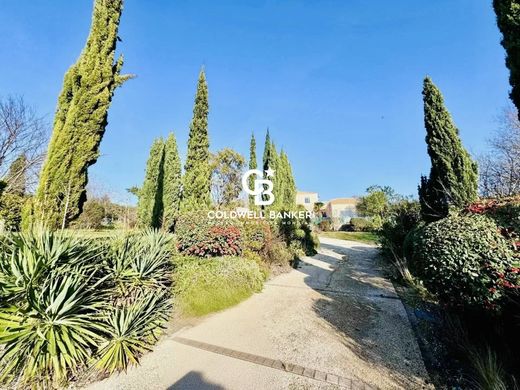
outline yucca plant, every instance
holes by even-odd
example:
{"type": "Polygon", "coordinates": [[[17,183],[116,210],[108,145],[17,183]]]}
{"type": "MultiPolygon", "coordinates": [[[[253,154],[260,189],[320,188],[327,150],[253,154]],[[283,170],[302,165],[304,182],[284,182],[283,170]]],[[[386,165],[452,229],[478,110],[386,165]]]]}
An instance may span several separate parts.
{"type": "Polygon", "coordinates": [[[158,294],[140,295],[130,306],[117,307],[106,313],[104,325],[106,339],[99,349],[96,367],[103,371],[112,372],[118,370],[126,370],[130,364],[137,364],[140,356],[151,348],[168,318],[172,306],[168,291],[164,290],[158,294]]]}
{"type": "Polygon", "coordinates": [[[150,229],[141,232],[128,235],[111,243],[106,255],[108,267],[107,272],[115,285],[116,297],[132,301],[136,295],[146,291],[163,288],[170,285],[172,270],[172,235],[158,231],[150,229]]]}
{"type": "Polygon", "coordinates": [[[103,305],[103,295],[96,290],[97,284],[89,285],[89,279],[84,280],[76,275],[48,277],[40,287],[28,286],[26,301],[0,310],[0,343],[6,345],[0,356],[0,381],[17,381],[21,384],[39,384],[43,387],[65,383],[70,376],[87,363],[94,349],[102,340],[101,333],[103,329],[101,319],[97,314],[103,305]]]}
{"type": "Polygon", "coordinates": [[[80,240],[76,238],[40,229],[28,233],[23,233],[5,236],[1,242],[0,259],[0,300],[5,304],[12,303],[26,296],[31,286],[39,286],[49,275],[66,274],[75,274],[79,276],[90,275],[92,270],[100,267],[99,258],[99,252],[93,242],[88,240],[80,240]]]}
{"type": "Polygon", "coordinates": [[[78,375],[81,370],[94,366],[108,372],[127,368],[154,344],[171,308],[170,278],[172,270],[171,259],[171,235],[153,231],[146,231],[108,242],[81,239],[69,234],[54,233],[39,229],[25,234],[11,235],[0,239],[0,384],[9,383],[21,388],[52,388],[65,385],[70,378],[78,375]]]}

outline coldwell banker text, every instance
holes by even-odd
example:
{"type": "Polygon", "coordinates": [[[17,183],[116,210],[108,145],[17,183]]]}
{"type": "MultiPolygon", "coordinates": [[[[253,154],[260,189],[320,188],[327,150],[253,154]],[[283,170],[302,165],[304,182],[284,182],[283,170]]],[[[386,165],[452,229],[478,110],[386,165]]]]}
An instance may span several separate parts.
{"type": "Polygon", "coordinates": [[[208,211],[208,219],[235,219],[237,218],[254,219],[313,219],[315,214],[311,211],[273,211],[275,210],[267,211],[258,211],[243,209],[244,210],[218,211],[208,211]]]}

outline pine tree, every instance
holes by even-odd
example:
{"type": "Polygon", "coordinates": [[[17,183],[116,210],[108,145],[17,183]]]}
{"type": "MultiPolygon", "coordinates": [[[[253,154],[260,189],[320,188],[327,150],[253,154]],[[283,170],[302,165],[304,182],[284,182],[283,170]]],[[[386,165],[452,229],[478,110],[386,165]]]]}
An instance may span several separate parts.
{"type": "Polygon", "coordinates": [[[181,199],[182,180],[181,171],[181,163],[174,134],[172,132],[168,137],[165,144],[164,171],[164,179],[162,200],[164,208],[163,221],[163,229],[170,231],[172,231],[178,217],[181,199]]]}
{"type": "Polygon", "coordinates": [[[139,197],[137,209],[138,217],[138,225],[141,227],[148,227],[157,228],[161,227],[163,211],[163,195],[164,173],[165,145],[163,139],[156,139],[152,145],[147,163],[145,178],[142,187],[139,192],[139,197]]]}
{"type": "Polygon", "coordinates": [[[497,18],[497,24],[503,36],[501,43],[506,52],[506,65],[510,72],[510,84],[512,88],[510,93],[510,97],[518,110],[518,115],[520,120],[520,0],[494,0],[493,4],[497,18]]]}
{"type": "Polygon", "coordinates": [[[434,85],[430,78],[426,77],[424,81],[423,93],[425,126],[427,134],[426,141],[431,162],[431,170],[428,178],[422,177],[419,191],[422,213],[425,220],[432,221],[447,216],[450,206],[462,207],[476,199],[478,177],[477,166],[463,146],[459,136],[459,131],[455,126],[449,113],[445,107],[442,95],[438,88],[434,85]]]}
{"type": "MultiPolygon", "coordinates": [[[[253,170],[257,169],[256,145],[256,141],[253,133],[251,136],[250,145],[249,168],[249,170],[253,170]]],[[[250,196],[249,197],[249,207],[252,211],[253,210],[257,207],[256,206],[254,202],[254,197],[250,196]]],[[[255,181],[254,175],[250,176],[248,180],[249,180],[248,185],[250,189],[254,189],[254,179],[255,181]]]]}
{"type": "Polygon", "coordinates": [[[209,208],[211,201],[210,191],[211,185],[211,174],[209,144],[208,127],[208,115],[209,111],[208,94],[208,90],[204,70],[201,70],[199,76],[192,121],[190,127],[187,157],[185,167],[185,173],[183,179],[183,195],[181,205],[181,211],[192,211],[209,208]]]}
{"type": "Polygon", "coordinates": [[[27,181],[27,167],[28,161],[26,155],[22,154],[14,160],[10,166],[7,174],[5,180],[7,183],[7,191],[14,194],[23,195],[26,193],[27,181]]]}
{"type": "Polygon", "coordinates": [[[99,155],[99,146],[107,125],[108,111],[115,89],[132,76],[119,74],[124,63],[122,55],[115,61],[115,55],[118,29],[123,5],[123,0],[95,0],[90,33],[85,46],[77,62],[69,68],[64,77],[63,88],[58,100],[58,105],[54,120],[53,132],[49,146],[46,160],[42,169],[39,185],[33,206],[34,214],[28,213],[51,228],[62,227],[72,220],[78,217],[86,200],[86,187],[88,180],[87,168],[95,163],[99,155]]]}

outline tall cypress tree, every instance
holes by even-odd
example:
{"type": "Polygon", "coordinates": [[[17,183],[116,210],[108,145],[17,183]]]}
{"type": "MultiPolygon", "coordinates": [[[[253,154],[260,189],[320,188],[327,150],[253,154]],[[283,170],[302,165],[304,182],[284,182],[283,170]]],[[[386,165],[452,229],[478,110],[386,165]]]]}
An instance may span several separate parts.
{"type": "Polygon", "coordinates": [[[27,181],[27,166],[28,162],[25,154],[22,154],[14,160],[10,166],[7,174],[5,180],[7,183],[7,192],[14,193],[19,195],[23,195],[26,193],[27,181]]]}
{"type": "Polygon", "coordinates": [[[77,62],[69,68],[64,77],[63,88],[58,100],[58,105],[54,120],[53,131],[48,150],[47,157],[41,172],[40,181],[33,206],[35,218],[51,228],[62,226],[79,216],[86,198],[86,186],[88,181],[87,168],[96,162],[99,155],[99,146],[107,125],[107,115],[115,89],[132,76],[119,74],[124,63],[122,55],[115,61],[115,55],[118,29],[123,5],[123,0],[95,0],[90,33],[85,46],[77,62]]]}
{"type": "Polygon", "coordinates": [[[442,95],[438,88],[434,85],[430,78],[426,77],[424,81],[423,91],[425,127],[427,132],[426,141],[432,166],[429,177],[422,177],[419,191],[422,213],[425,220],[431,221],[445,217],[448,213],[449,207],[454,206],[461,207],[476,199],[478,178],[477,166],[463,146],[459,136],[459,131],[455,126],[449,113],[445,107],[442,95]]]}
{"type": "Polygon", "coordinates": [[[280,157],[277,151],[275,143],[271,142],[269,155],[267,167],[274,171],[274,176],[268,178],[273,182],[273,193],[275,197],[274,203],[268,207],[277,210],[281,209],[282,203],[282,195],[283,191],[284,179],[283,166],[280,165],[280,157]]]}
{"type": "Polygon", "coordinates": [[[142,186],[139,192],[139,197],[137,209],[138,219],[138,225],[141,227],[148,227],[157,228],[161,227],[163,211],[163,195],[164,173],[165,145],[163,139],[156,139],[152,145],[147,163],[145,178],[142,186]]]}
{"type": "Polygon", "coordinates": [[[165,144],[163,196],[162,203],[163,201],[164,211],[162,224],[164,229],[170,231],[174,228],[179,212],[181,197],[182,182],[181,169],[181,163],[174,134],[170,133],[165,144]]]}
{"type": "Polygon", "coordinates": [[[506,52],[506,65],[510,72],[510,84],[512,88],[510,93],[510,97],[518,110],[518,115],[520,120],[520,0],[493,0],[493,4],[497,18],[497,24],[503,36],[501,43],[506,52]]]}
{"type": "MultiPolygon", "coordinates": [[[[253,133],[251,136],[250,145],[249,168],[250,170],[257,169],[256,145],[256,141],[253,133]]],[[[254,197],[250,196],[249,197],[249,208],[252,210],[256,208],[256,206],[254,202],[254,197]]],[[[254,189],[254,182],[255,178],[252,176],[249,177],[248,185],[250,189],[254,189]]]]}
{"type": "Polygon", "coordinates": [[[280,156],[280,165],[282,166],[284,183],[283,187],[282,200],[283,208],[287,210],[291,210],[295,207],[296,203],[296,187],[295,180],[293,174],[291,165],[287,155],[283,150],[280,156]]]}
{"type": "Polygon", "coordinates": [[[181,205],[181,211],[193,211],[202,209],[206,209],[210,206],[211,200],[210,194],[211,182],[210,154],[209,149],[208,122],[209,107],[208,98],[208,89],[204,70],[201,70],[199,76],[192,121],[190,127],[187,157],[185,165],[185,173],[183,179],[183,195],[181,205]]]}
{"type": "Polygon", "coordinates": [[[268,169],[269,167],[269,163],[271,151],[271,143],[269,129],[267,129],[266,134],[264,146],[263,161],[263,169],[264,171],[268,169]]]}

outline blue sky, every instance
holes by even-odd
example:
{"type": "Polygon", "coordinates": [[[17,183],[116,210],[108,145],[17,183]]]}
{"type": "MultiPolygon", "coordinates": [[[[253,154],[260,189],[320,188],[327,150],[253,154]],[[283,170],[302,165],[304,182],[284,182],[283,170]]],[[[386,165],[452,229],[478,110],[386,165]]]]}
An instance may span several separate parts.
{"type": "MultiPolygon", "coordinates": [[[[109,115],[109,125],[101,146],[102,155],[90,171],[91,177],[112,193],[124,198],[125,188],[141,184],[149,148],[154,138],[174,131],[178,139],[181,155],[185,155],[197,76],[201,66],[205,65],[210,93],[210,137],[212,150],[231,147],[247,156],[250,135],[253,130],[261,146],[267,126],[278,147],[284,148],[290,157],[298,186],[302,190],[319,192],[322,199],[362,194],[370,184],[390,185],[402,194],[415,194],[420,175],[429,171],[423,127],[421,90],[423,77],[428,74],[440,88],[469,151],[475,155],[485,150],[486,140],[497,126],[496,117],[508,101],[508,75],[490,0],[413,0],[261,1],[162,1],[126,0],[120,27],[119,51],[125,54],[125,72],[138,74],[117,91],[109,115]]],[[[92,1],[2,0],[0,18],[0,95],[20,94],[51,122],[65,71],[78,57],[88,34],[92,1]]]]}

